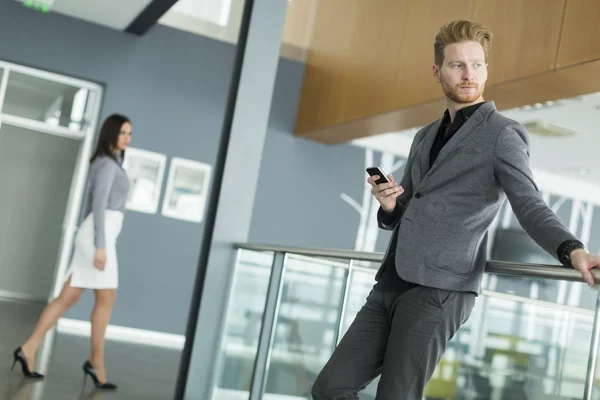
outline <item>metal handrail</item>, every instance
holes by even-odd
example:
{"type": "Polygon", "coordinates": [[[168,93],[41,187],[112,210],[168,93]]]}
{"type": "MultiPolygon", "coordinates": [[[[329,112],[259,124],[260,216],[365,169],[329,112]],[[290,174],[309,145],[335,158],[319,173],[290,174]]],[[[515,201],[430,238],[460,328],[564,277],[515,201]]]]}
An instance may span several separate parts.
{"type": "MultiPolygon", "coordinates": [[[[348,268],[352,268],[353,261],[367,261],[377,263],[383,261],[384,253],[378,252],[365,252],[346,250],[258,244],[238,243],[233,245],[237,249],[261,252],[272,252],[276,255],[275,259],[281,260],[289,254],[324,258],[343,259],[348,260],[348,268]]],[[[485,271],[488,273],[529,278],[537,278],[581,282],[585,282],[579,272],[574,269],[558,265],[550,265],[512,262],[493,260],[488,260],[485,271]]],[[[584,400],[591,400],[594,387],[595,372],[600,343],[600,290],[596,302],[590,347],[584,391],[584,400]]],[[[269,359],[270,351],[269,347],[273,332],[262,329],[261,333],[268,339],[259,345],[258,353],[262,355],[264,359],[269,359]]],[[[261,371],[256,377],[257,382],[256,388],[263,388],[266,368],[266,363],[262,362],[261,368],[255,364],[255,371],[261,371]]],[[[275,316],[272,311],[270,316],[263,314],[263,324],[272,329],[272,320],[275,316]]],[[[278,304],[280,299],[280,292],[275,296],[268,296],[267,304],[278,304]]],[[[281,275],[272,273],[271,280],[278,278],[277,282],[270,282],[270,289],[276,283],[281,288],[281,275]]],[[[280,272],[284,267],[284,261],[274,262],[273,271],[280,272]]],[[[250,399],[255,400],[260,398],[261,390],[253,390],[250,399]]],[[[597,284],[600,283],[600,271],[593,269],[592,273],[597,284]]],[[[379,267],[374,264],[373,270],[379,267]]]]}
{"type": "MultiPolygon", "coordinates": [[[[495,260],[488,260],[486,268],[486,273],[533,278],[539,278],[581,282],[585,282],[579,272],[571,268],[566,268],[560,265],[538,264],[511,262],[495,260]]],[[[384,256],[383,252],[365,252],[349,250],[318,248],[259,244],[237,243],[233,246],[238,249],[257,251],[265,251],[294,254],[317,257],[344,259],[360,261],[381,262],[384,256]]],[[[600,283],[600,270],[591,270],[597,283],[600,283]]]]}

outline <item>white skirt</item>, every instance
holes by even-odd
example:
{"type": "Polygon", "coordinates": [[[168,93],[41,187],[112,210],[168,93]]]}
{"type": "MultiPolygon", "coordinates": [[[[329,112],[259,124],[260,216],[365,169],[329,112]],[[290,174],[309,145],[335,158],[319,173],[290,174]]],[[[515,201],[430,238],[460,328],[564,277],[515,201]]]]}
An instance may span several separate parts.
{"type": "Polygon", "coordinates": [[[94,267],[94,261],[96,248],[94,242],[95,235],[94,230],[93,214],[88,215],[80,226],[75,238],[75,245],[74,252],[69,269],[66,274],[65,278],[65,282],[71,277],[70,287],[100,289],[114,289],[118,287],[118,265],[116,249],[116,242],[121,230],[124,215],[121,211],[105,210],[105,241],[107,258],[104,270],[100,270],[94,267]]]}

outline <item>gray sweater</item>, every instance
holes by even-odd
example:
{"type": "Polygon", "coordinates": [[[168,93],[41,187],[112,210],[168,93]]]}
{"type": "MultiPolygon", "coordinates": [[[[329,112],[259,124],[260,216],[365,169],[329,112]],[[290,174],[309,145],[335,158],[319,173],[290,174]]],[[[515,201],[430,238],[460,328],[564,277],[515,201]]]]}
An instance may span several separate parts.
{"type": "Polygon", "coordinates": [[[118,155],[117,158],[119,163],[107,156],[100,156],[92,162],[89,170],[86,192],[86,201],[84,210],[83,219],[93,213],[95,238],[94,242],[96,248],[105,248],[105,211],[109,210],[124,211],[128,196],[130,183],[125,170],[121,167],[122,161],[118,155]]]}

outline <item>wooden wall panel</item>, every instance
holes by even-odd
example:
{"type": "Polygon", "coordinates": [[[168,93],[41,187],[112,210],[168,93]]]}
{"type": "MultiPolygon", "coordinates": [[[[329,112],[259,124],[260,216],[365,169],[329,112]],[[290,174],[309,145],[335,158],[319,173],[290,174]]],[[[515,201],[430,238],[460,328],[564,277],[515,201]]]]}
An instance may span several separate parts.
{"type": "Polygon", "coordinates": [[[600,1],[596,0],[591,1],[583,0],[568,0],[566,10],[558,59],[558,67],[565,66],[588,61],[600,58],[600,1]]]}

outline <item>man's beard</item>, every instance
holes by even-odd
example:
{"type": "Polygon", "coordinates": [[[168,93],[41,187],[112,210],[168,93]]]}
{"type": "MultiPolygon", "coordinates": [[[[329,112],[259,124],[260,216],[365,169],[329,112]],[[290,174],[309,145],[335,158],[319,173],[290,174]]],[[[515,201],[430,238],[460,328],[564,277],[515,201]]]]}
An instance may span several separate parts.
{"type": "Polygon", "coordinates": [[[454,87],[452,87],[448,84],[442,78],[442,88],[446,96],[454,102],[460,104],[466,104],[471,103],[475,101],[481,97],[484,91],[485,83],[479,85],[474,83],[464,84],[466,83],[461,83],[454,87]],[[471,92],[464,92],[461,90],[461,86],[470,86],[476,89],[471,92]]]}

